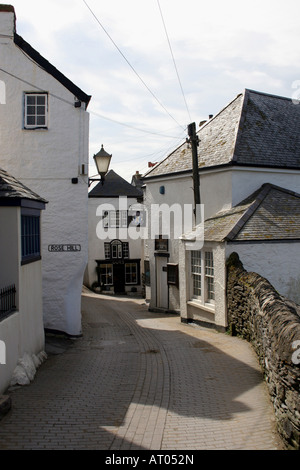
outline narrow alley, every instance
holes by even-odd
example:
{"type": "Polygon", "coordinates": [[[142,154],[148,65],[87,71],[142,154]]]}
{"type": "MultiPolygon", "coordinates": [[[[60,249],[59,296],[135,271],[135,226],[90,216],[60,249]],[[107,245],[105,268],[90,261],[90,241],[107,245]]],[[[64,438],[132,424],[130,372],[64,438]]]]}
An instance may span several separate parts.
{"type": "Polygon", "coordinates": [[[171,315],[161,315],[149,312],[143,300],[126,298],[110,298],[87,292],[82,294],[83,337],[75,340],[64,340],[54,337],[48,339],[48,358],[38,371],[35,379],[29,386],[19,387],[11,391],[12,409],[0,422],[0,449],[100,450],[278,450],[282,448],[276,431],[273,411],[256,357],[249,344],[240,339],[195,326],[182,324],[179,317],[171,315]]]}

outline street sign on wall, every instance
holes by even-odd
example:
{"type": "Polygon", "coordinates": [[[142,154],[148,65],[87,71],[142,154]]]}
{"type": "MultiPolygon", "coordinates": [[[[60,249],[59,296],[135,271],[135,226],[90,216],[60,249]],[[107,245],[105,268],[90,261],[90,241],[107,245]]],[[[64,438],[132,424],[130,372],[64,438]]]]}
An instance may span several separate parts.
{"type": "Polygon", "coordinates": [[[53,244],[48,246],[48,251],[51,252],[80,252],[81,250],[81,245],[77,244],[53,244]]]}

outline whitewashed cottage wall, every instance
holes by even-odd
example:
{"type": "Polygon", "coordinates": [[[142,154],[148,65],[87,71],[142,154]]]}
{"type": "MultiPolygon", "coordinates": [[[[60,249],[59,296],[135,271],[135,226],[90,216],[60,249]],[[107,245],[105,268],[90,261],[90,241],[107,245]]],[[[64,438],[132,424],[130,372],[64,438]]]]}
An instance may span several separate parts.
{"type": "Polygon", "coordinates": [[[0,166],[6,170],[49,202],[43,218],[42,237],[44,326],[49,329],[62,331],[71,335],[81,335],[81,291],[84,270],[87,262],[88,222],[87,208],[88,194],[87,175],[81,175],[82,164],[88,164],[89,115],[83,105],[78,108],[74,106],[75,99],[74,94],[27,56],[15,43],[13,38],[15,25],[14,12],[0,12],[0,61],[1,65],[0,80],[5,83],[6,104],[0,105],[0,166]],[[24,93],[43,91],[48,93],[48,129],[24,130],[24,93]],[[49,251],[49,245],[70,245],[76,245],[78,251],[56,252],[49,251]],[[72,178],[78,178],[78,184],[72,184],[72,178]]]}

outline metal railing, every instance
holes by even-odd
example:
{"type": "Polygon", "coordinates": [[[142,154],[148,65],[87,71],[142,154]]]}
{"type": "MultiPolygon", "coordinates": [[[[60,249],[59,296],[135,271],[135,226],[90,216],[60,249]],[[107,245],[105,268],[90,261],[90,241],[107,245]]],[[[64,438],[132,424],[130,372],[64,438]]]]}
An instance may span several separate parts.
{"type": "Polygon", "coordinates": [[[11,285],[0,289],[0,320],[4,319],[5,318],[12,312],[16,310],[16,289],[15,285],[11,285]]]}

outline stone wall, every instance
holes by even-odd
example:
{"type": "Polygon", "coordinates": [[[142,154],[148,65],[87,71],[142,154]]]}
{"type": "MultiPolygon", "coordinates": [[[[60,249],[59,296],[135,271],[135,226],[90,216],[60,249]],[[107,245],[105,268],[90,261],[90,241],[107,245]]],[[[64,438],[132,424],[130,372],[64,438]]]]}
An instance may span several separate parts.
{"type": "Polygon", "coordinates": [[[257,354],[263,371],[275,412],[279,431],[288,448],[300,450],[300,397],[299,393],[300,373],[300,307],[280,296],[269,282],[258,274],[247,272],[244,268],[236,253],[232,253],[227,262],[227,298],[228,326],[232,335],[238,335],[251,342],[257,354]]]}

